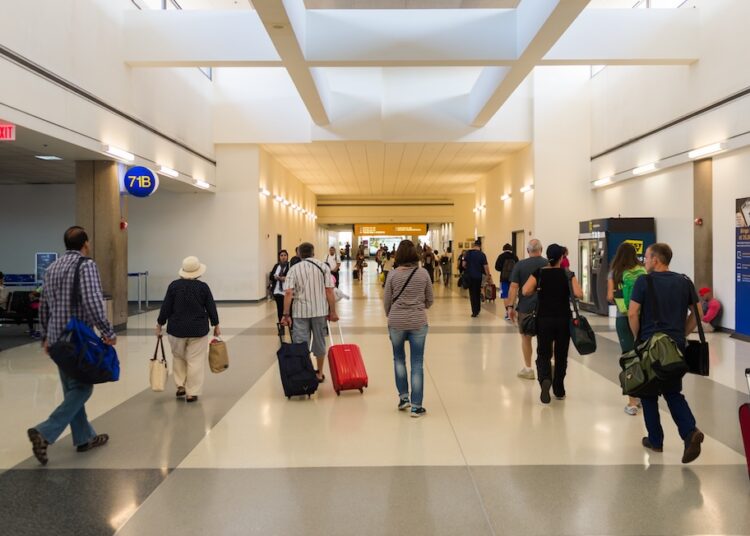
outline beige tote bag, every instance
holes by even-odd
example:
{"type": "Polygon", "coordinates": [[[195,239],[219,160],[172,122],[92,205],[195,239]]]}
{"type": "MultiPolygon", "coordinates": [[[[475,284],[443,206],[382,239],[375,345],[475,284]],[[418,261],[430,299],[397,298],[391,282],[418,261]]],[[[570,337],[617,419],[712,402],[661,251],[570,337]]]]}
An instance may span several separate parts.
{"type": "Polygon", "coordinates": [[[226,344],[221,338],[213,338],[209,345],[209,364],[210,368],[213,373],[220,373],[227,369],[229,365],[228,360],[228,354],[226,344]]]}
{"type": "Polygon", "coordinates": [[[153,356],[149,362],[149,371],[150,385],[153,392],[161,392],[165,390],[168,373],[168,368],[163,343],[162,336],[158,336],[155,350],[153,356]],[[158,350],[161,349],[161,359],[157,359],[158,350]]]}

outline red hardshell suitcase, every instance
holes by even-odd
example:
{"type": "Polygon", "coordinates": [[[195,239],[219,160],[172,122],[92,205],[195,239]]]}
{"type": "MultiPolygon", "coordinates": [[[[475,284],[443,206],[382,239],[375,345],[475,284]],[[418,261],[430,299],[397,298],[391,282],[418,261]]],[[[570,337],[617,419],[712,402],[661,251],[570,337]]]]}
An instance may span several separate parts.
{"type": "Polygon", "coordinates": [[[493,302],[497,299],[497,286],[493,284],[488,283],[485,287],[485,291],[484,292],[485,296],[485,300],[493,302]]]}
{"type": "MultiPolygon", "coordinates": [[[[748,467],[748,475],[750,478],[750,403],[745,403],[739,407],[739,418],[748,467]]],[[[748,383],[748,387],[750,390],[750,368],[746,368],[745,372],[748,383]]]]}
{"type": "MultiPolygon", "coordinates": [[[[339,324],[339,331],[342,343],[340,344],[332,344],[329,349],[328,356],[332,385],[338,396],[341,391],[357,389],[362,393],[364,388],[368,386],[368,377],[359,347],[354,344],[345,344],[343,338],[343,334],[339,324]]],[[[329,325],[329,332],[333,339],[333,335],[329,325]]]]}

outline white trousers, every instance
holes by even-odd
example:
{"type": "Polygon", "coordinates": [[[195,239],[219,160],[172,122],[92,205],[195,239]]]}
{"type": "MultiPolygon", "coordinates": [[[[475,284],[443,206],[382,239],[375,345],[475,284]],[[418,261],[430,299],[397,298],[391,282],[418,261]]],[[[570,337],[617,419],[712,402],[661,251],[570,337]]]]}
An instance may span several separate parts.
{"type": "Polygon", "coordinates": [[[185,388],[187,396],[197,396],[202,394],[202,389],[205,373],[205,364],[208,358],[208,348],[210,334],[199,338],[185,338],[168,335],[173,357],[173,375],[176,386],[185,388]]]}

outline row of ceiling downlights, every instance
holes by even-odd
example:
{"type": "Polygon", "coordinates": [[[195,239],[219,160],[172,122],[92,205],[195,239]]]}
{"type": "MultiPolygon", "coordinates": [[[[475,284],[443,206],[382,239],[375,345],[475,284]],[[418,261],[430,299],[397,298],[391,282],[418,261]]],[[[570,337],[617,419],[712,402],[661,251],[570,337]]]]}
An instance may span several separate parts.
{"type": "MultiPolygon", "coordinates": [[[[111,145],[103,145],[103,151],[104,153],[126,163],[133,163],[135,160],[135,155],[132,153],[111,145]]],[[[167,176],[174,178],[178,178],[181,174],[177,171],[164,165],[156,164],[159,166],[158,173],[167,176]]],[[[193,179],[193,184],[197,187],[203,189],[207,189],[211,187],[209,183],[201,179],[193,179]]]]}
{"type": "MultiPolygon", "coordinates": [[[[278,195],[274,195],[273,198],[276,202],[283,206],[287,206],[292,210],[303,215],[307,216],[310,220],[315,220],[318,218],[317,215],[312,212],[305,209],[301,206],[288,200],[283,197],[278,195]]],[[[260,194],[266,197],[270,197],[272,196],[271,192],[266,189],[261,187],[259,188],[260,194]]]]}
{"type": "MultiPolygon", "coordinates": [[[[521,193],[524,194],[531,192],[534,188],[534,184],[528,184],[530,185],[523,186],[520,190],[521,193]]],[[[481,204],[474,208],[473,212],[478,214],[487,208],[485,204],[481,204]]],[[[512,196],[509,192],[501,196],[500,199],[502,201],[506,201],[510,200],[512,196]]]]}

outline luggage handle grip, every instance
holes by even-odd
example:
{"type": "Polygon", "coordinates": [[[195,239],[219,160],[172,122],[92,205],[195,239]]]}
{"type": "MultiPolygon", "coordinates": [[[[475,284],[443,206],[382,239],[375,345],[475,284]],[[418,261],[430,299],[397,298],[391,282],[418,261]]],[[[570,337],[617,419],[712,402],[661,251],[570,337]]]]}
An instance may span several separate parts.
{"type": "MultiPolygon", "coordinates": [[[[341,342],[341,344],[345,344],[343,333],[340,322],[337,322],[337,326],[339,331],[341,342]]],[[[331,329],[331,325],[330,321],[327,321],[328,331],[331,338],[333,341],[333,332],[331,329]]]]}

